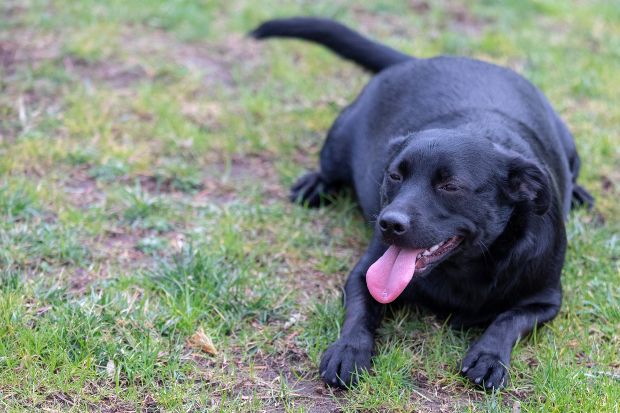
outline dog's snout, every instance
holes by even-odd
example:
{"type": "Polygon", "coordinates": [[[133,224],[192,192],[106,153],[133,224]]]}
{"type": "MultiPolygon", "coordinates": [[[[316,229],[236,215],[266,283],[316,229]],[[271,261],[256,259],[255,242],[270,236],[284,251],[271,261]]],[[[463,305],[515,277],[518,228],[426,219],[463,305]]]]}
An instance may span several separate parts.
{"type": "Polygon", "coordinates": [[[380,218],[379,222],[379,226],[381,230],[384,235],[395,235],[399,236],[405,233],[409,227],[409,221],[408,217],[404,214],[399,212],[394,211],[384,212],[380,218]]]}

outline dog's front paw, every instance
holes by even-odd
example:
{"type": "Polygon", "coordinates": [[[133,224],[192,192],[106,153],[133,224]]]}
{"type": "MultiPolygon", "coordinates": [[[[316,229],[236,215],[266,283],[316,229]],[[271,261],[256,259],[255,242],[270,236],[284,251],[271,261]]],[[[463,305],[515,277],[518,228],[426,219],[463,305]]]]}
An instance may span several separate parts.
{"type": "Polygon", "coordinates": [[[461,373],[474,383],[488,389],[493,388],[500,389],[506,386],[508,379],[509,357],[502,357],[496,349],[489,348],[479,343],[471,347],[461,364],[461,373]]]}
{"type": "Polygon", "coordinates": [[[372,336],[368,337],[347,337],[343,336],[335,342],[327,349],[319,367],[319,371],[324,381],[331,386],[344,387],[348,387],[357,384],[359,375],[365,370],[367,371],[370,367],[371,354],[372,348],[372,336]]]}

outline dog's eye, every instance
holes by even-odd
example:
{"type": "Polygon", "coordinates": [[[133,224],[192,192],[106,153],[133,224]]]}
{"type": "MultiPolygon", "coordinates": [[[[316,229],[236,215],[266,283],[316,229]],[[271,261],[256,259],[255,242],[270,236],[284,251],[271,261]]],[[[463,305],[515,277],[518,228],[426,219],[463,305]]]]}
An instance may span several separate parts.
{"type": "Polygon", "coordinates": [[[400,181],[401,179],[400,175],[396,174],[391,174],[389,175],[390,179],[391,179],[395,181],[400,181]]]}
{"type": "Polygon", "coordinates": [[[459,190],[459,188],[458,187],[452,184],[448,184],[443,186],[439,189],[445,190],[443,191],[454,192],[459,190]]]}

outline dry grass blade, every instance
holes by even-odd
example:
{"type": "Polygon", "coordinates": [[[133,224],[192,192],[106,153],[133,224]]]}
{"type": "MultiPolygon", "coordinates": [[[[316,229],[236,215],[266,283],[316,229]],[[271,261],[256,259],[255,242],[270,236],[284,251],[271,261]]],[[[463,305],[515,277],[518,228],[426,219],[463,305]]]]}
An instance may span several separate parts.
{"type": "Polygon", "coordinates": [[[217,355],[218,353],[211,339],[207,336],[202,327],[200,327],[196,332],[190,339],[190,345],[199,347],[205,352],[213,355],[217,355]]]}

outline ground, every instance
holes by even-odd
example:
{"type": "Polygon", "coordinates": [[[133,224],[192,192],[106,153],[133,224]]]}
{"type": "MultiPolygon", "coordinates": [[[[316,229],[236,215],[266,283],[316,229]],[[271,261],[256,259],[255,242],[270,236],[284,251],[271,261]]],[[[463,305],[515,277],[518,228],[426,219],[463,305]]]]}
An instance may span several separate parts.
{"type": "Polygon", "coordinates": [[[212,412],[243,411],[312,412],[395,411],[618,412],[620,396],[620,8],[617,0],[350,1],[148,0],[137,2],[118,0],[1,0],[0,15],[0,412],[212,412]],[[338,335],[342,320],[341,291],[348,272],[362,253],[371,233],[350,194],[342,194],[330,206],[313,211],[287,202],[288,188],[299,175],[316,167],[322,140],[335,117],[360,91],[370,75],[320,47],[293,40],[254,41],[243,35],[265,19],[295,15],[318,15],[335,18],[395,48],[420,57],[448,54],[467,56],[511,67],[543,90],[573,132],[583,161],[581,183],[596,196],[596,209],[573,211],[567,221],[569,245],[563,278],[564,302],[559,317],[514,347],[509,388],[501,392],[481,392],[456,374],[457,364],[481,331],[455,331],[425,312],[389,309],[378,335],[372,370],[357,388],[338,392],[322,385],[316,367],[325,349],[338,335]]]}

